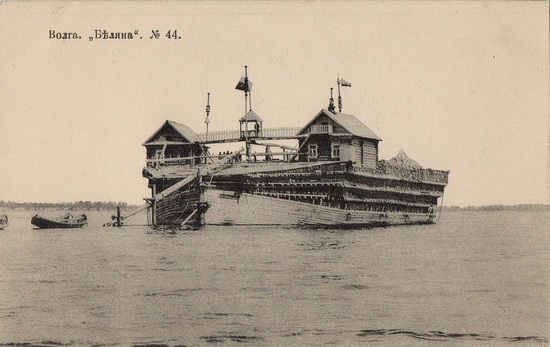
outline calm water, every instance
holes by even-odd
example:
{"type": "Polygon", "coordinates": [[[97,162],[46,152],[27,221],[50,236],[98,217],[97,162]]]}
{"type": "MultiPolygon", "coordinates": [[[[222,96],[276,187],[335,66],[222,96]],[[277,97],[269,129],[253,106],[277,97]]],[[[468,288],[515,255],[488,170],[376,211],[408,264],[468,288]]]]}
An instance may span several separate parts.
{"type": "Polygon", "coordinates": [[[30,222],[33,211],[8,212],[11,225],[0,233],[0,344],[26,343],[50,345],[133,345],[156,344],[198,346],[223,345],[263,345],[278,346],[301,345],[404,345],[408,346],[471,345],[548,345],[550,338],[550,214],[524,212],[446,213],[438,225],[352,230],[316,230],[271,228],[209,227],[200,231],[181,231],[174,234],[154,232],[143,226],[104,229],[101,225],[107,220],[107,213],[89,212],[90,226],[79,230],[34,230],[30,222]]]}

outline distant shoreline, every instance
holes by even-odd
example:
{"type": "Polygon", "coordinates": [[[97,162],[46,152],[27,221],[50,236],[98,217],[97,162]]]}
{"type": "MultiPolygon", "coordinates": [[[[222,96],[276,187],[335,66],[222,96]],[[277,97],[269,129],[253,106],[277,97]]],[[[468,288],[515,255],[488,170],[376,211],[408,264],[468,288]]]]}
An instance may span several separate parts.
{"type": "Polygon", "coordinates": [[[9,201],[7,202],[0,200],[0,210],[9,210],[21,209],[30,210],[55,210],[78,211],[111,211],[116,210],[118,205],[123,210],[133,209],[139,207],[136,205],[131,205],[124,202],[98,202],[84,201],[74,202],[52,203],[41,203],[27,202],[21,203],[9,201]]]}
{"type": "MultiPolygon", "coordinates": [[[[125,203],[126,202],[95,202],[87,201],[55,203],[46,203],[24,202],[23,203],[8,201],[7,202],[0,200],[0,210],[15,209],[36,210],[47,209],[76,211],[77,210],[98,211],[104,210],[113,211],[118,205],[123,210],[129,210],[137,208],[138,206],[125,203]]],[[[443,206],[441,210],[446,212],[463,211],[550,211],[550,204],[518,204],[516,205],[494,205],[472,206],[461,207],[459,206],[443,206]]]]}
{"type": "Polygon", "coordinates": [[[520,204],[516,205],[494,205],[472,206],[461,207],[457,206],[443,206],[441,210],[446,212],[465,211],[550,211],[550,205],[546,204],[520,204]]]}

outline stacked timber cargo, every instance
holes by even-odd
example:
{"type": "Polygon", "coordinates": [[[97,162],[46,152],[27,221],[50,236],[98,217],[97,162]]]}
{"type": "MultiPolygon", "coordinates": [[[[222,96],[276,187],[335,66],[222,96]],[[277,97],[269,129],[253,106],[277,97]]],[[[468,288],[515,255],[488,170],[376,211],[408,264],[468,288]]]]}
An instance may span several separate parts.
{"type": "Polygon", "coordinates": [[[443,196],[444,188],[447,182],[448,172],[416,168],[396,167],[392,169],[395,173],[391,175],[385,173],[388,169],[388,164],[381,162],[377,169],[367,169],[342,162],[335,164],[320,163],[316,166],[265,173],[234,174],[229,171],[226,175],[222,172],[215,176],[212,181],[212,187],[227,192],[231,191],[237,194],[244,193],[331,207],[346,210],[353,210],[387,212],[432,213],[437,205],[438,199],[443,196]]]}

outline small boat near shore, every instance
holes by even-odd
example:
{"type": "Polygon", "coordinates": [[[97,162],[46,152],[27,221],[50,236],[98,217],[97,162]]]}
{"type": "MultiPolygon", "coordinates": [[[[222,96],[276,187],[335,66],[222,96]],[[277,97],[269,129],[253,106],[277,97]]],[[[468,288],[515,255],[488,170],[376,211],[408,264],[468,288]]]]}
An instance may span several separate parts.
{"type": "Polygon", "coordinates": [[[68,213],[57,219],[53,219],[47,218],[37,215],[33,216],[30,223],[37,227],[42,229],[63,228],[80,228],[87,224],[87,216],[84,214],[75,217],[70,213],[68,213]]]}
{"type": "Polygon", "coordinates": [[[8,220],[9,222],[7,215],[3,214],[5,215],[0,215],[0,230],[4,230],[3,229],[8,226],[8,220]]]}

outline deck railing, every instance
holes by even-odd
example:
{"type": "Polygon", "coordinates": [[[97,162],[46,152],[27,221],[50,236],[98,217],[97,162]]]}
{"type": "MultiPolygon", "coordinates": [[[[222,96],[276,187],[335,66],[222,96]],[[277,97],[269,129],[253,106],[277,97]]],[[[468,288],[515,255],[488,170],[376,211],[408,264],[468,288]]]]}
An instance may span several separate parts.
{"type": "MultiPolygon", "coordinates": [[[[174,157],[158,158],[154,157],[146,159],[146,166],[156,168],[166,165],[182,165],[193,166],[210,162],[216,159],[221,159],[229,153],[229,152],[223,154],[206,156],[208,155],[188,157],[174,157]]],[[[287,161],[293,156],[299,154],[295,151],[286,151],[273,152],[256,152],[250,153],[251,160],[255,162],[258,161],[268,161],[276,159],[280,160],[287,161]],[[262,158],[264,159],[257,159],[262,158]]],[[[239,161],[243,159],[239,156],[236,160],[239,161]]]]}
{"type": "MultiPolygon", "coordinates": [[[[263,129],[258,131],[249,129],[247,134],[251,138],[258,138],[291,139],[296,138],[300,128],[296,127],[278,127],[272,128],[263,129]]],[[[201,142],[221,142],[228,141],[226,142],[243,140],[245,136],[245,131],[235,130],[226,130],[222,131],[216,131],[207,133],[202,133],[196,134],[201,142]]]]}
{"type": "Polygon", "coordinates": [[[197,135],[201,142],[202,142],[224,141],[229,140],[240,139],[240,131],[238,130],[222,130],[224,131],[219,131],[209,132],[208,134],[204,133],[201,133],[197,134],[197,135]]]}
{"type": "Polygon", "coordinates": [[[165,165],[185,165],[194,166],[196,165],[210,163],[212,160],[221,159],[229,154],[229,152],[217,155],[206,155],[187,157],[153,157],[146,159],[146,167],[157,167],[165,165]]]}
{"type": "Polygon", "coordinates": [[[298,127],[278,127],[274,128],[262,129],[262,135],[263,137],[274,138],[295,138],[300,130],[302,129],[298,127]]]}
{"type": "Polygon", "coordinates": [[[316,124],[318,125],[312,125],[310,128],[310,133],[317,134],[323,134],[327,133],[329,134],[333,133],[333,126],[329,124],[330,125],[326,125],[320,124],[322,125],[316,124]]]}

